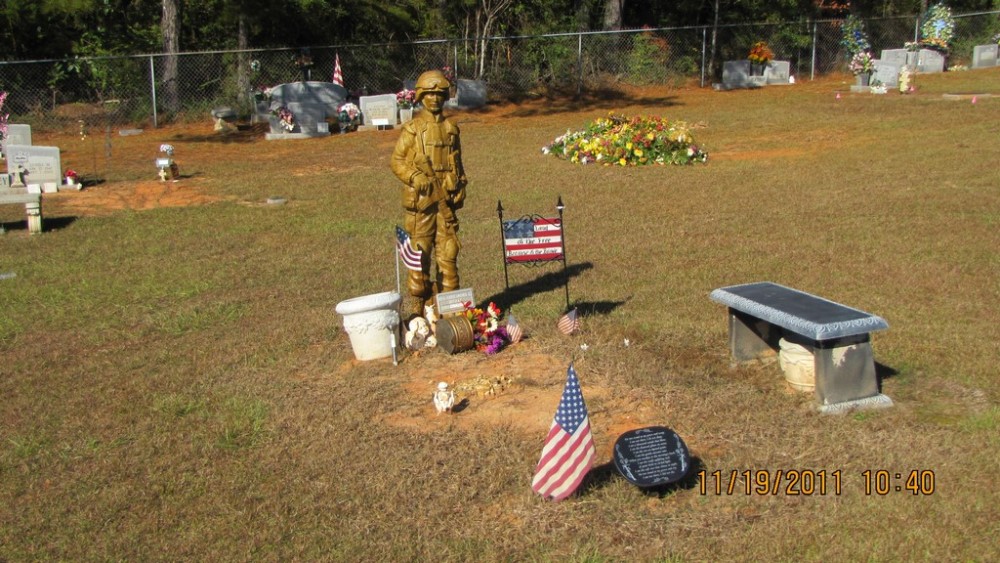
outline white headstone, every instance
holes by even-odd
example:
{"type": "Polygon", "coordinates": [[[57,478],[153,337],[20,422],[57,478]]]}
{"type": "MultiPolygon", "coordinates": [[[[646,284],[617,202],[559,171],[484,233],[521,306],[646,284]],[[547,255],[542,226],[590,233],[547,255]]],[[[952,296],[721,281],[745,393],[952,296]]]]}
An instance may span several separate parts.
{"type": "Polygon", "coordinates": [[[29,124],[7,124],[7,133],[0,148],[5,155],[7,154],[7,145],[15,145],[28,146],[32,145],[31,128],[29,124]]]}
{"type": "Polygon", "coordinates": [[[908,53],[910,52],[905,49],[882,49],[880,60],[886,63],[897,65],[900,68],[908,64],[908,53]]]}
{"type": "Polygon", "coordinates": [[[995,44],[985,45],[974,46],[973,53],[972,68],[985,68],[997,66],[998,62],[998,49],[1000,49],[1000,45],[995,44]]]}
{"type": "Polygon", "coordinates": [[[874,65],[875,71],[872,77],[873,82],[876,80],[880,83],[890,88],[896,88],[898,85],[898,80],[899,74],[903,66],[896,63],[879,60],[875,60],[874,65]]]}
{"type": "Polygon", "coordinates": [[[917,71],[924,73],[936,73],[944,71],[945,60],[942,54],[937,51],[929,49],[921,49],[918,54],[917,65],[917,71]]]}
{"type": "Polygon", "coordinates": [[[375,119],[385,119],[389,125],[395,125],[397,121],[397,102],[395,94],[384,94],[373,96],[364,96],[360,97],[359,105],[363,116],[363,125],[368,126],[375,126],[375,119]]]}
{"type": "Polygon", "coordinates": [[[63,179],[60,156],[60,151],[58,147],[31,146],[9,144],[6,151],[8,173],[16,173],[23,169],[26,173],[24,180],[25,184],[41,184],[47,182],[54,182],[58,185],[63,179]]]}
{"type": "Polygon", "coordinates": [[[790,83],[789,79],[790,75],[790,61],[771,61],[765,68],[764,74],[767,84],[786,84],[790,83]]]}

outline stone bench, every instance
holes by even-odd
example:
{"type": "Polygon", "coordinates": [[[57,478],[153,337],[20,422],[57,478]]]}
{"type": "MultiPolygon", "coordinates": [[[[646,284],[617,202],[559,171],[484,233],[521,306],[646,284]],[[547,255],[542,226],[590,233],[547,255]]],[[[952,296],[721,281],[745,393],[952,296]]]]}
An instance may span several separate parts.
{"type": "Polygon", "coordinates": [[[803,292],[769,282],[759,282],[716,289],[709,294],[711,299],[728,307],[729,345],[734,364],[760,358],[779,350],[779,339],[788,334],[797,335],[798,341],[810,341],[813,347],[816,398],[820,412],[845,412],[853,409],[892,406],[892,400],[879,392],[869,334],[874,331],[888,329],[888,323],[880,317],[803,292]]]}
{"type": "MultiPolygon", "coordinates": [[[[11,190],[0,190],[0,205],[11,204],[24,204],[26,209],[28,229],[31,234],[42,233],[41,194],[33,193],[23,193],[11,190]]],[[[3,232],[2,226],[0,226],[0,232],[3,232]]]]}

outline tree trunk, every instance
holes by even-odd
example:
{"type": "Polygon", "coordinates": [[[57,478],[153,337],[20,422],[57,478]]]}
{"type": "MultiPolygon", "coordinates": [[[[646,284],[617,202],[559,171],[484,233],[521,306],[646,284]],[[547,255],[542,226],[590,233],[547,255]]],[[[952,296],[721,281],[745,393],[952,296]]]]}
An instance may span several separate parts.
{"type": "Polygon", "coordinates": [[[719,17],[719,8],[720,0],[714,0],[714,8],[713,23],[711,35],[711,43],[710,52],[706,74],[710,77],[714,77],[714,61],[716,54],[718,25],[719,17]]]}
{"type": "Polygon", "coordinates": [[[173,113],[179,112],[180,104],[178,86],[178,62],[180,22],[179,11],[180,0],[162,0],[162,14],[161,27],[163,42],[163,49],[166,54],[162,76],[164,88],[164,105],[168,112],[173,113]]]}
{"type": "Polygon", "coordinates": [[[239,52],[237,58],[237,84],[239,104],[242,107],[244,103],[251,99],[250,94],[252,86],[250,83],[249,70],[249,55],[246,51],[249,47],[248,35],[246,18],[245,14],[241,11],[238,16],[238,22],[237,26],[238,30],[237,45],[239,52]]]}
{"type": "Polygon", "coordinates": [[[624,0],[605,0],[604,23],[604,30],[622,30],[622,15],[624,0]]]}

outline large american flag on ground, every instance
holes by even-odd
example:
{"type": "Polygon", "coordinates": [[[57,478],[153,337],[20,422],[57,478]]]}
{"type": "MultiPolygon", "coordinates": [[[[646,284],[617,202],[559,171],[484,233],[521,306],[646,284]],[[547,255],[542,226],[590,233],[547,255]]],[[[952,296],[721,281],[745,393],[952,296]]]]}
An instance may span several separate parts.
{"type": "Polygon", "coordinates": [[[543,450],[532,481],[532,489],[539,494],[557,501],[565,498],[574,492],[592,466],[596,451],[590,428],[588,413],[575,370],[571,364],[568,369],[567,379],[561,399],[544,445],[543,450]]]}
{"type": "Polygon", "coordinates": [[[548,218],[536,217],[503,222],[503,231],[506,263],[553,261],[562,259],[564,254],[561,219],[557,218],[548,218]]]}
{"type": "Polygon", "coordinates": [[[410,242],[410,237],[407,232],[397,225],[396,228],[396,236],[397,240],[396,244],[399,255],[404,265],[410,270],[421,271],[422,252],[419,248],[414,249],[410,242]]]}
{"type": "Polygon", "coordinates": [[[339,57],[339,52],[335,56],[335,64],[334,71],[332,77],[332,82],[339,85],[343,87],[344,86],[342,72],[339,57]]]}

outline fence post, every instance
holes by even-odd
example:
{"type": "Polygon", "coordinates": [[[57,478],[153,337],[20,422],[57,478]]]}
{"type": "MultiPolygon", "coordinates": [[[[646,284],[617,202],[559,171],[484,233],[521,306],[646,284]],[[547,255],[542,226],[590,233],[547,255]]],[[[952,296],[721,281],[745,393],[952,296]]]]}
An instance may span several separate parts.
{"type": "Polygon", "coordinates": [[[707,27],[703,27],[703,37],[701,53],[702,57],[701,64],[701,78],[700,85],[702,88],[705,86],[706,66],[706,53],[707,45],[706,47],[707,37],[707,27]]]}
{"type": "Polygon", "coordinates": [[[150,79],[151,87],[152,109],[153,128],[158,128],[157,117],[156,87],[154,59],[152,55],[149,56],[150,79]]]}
{"type": "Polygon", "coordinates": [[[918,42],[919,40],[919,35],[920,19],[919,15],[915,17],[914,32],[914,37],[913,39],[914,43],[918,42]]]}
{"type": "Polygon", "coordinates": [[[578,83],[577,96],[580,96],[582,92],[584,76],[583,62],[582,49],[582,33],[578,33],[578,83]]]}
{"type": "Polygon", "coordinates": [[[810,81],[814,80],[815,75],[816,63],[817,35],[817,22],[814,21],[813,24],[812,43],[811,62],[810,77],[810,81]]]}

